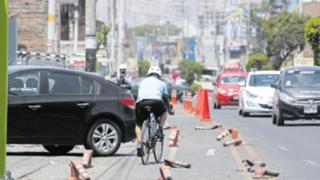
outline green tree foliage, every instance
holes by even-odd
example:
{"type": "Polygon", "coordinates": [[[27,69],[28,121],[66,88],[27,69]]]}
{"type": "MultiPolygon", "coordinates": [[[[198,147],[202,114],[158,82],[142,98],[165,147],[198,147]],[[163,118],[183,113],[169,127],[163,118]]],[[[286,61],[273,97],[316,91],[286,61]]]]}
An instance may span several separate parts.
{"type": "Polygon", "coordinates": [[[272,65],[274,69],[279,69],[284,61],[298,48],[302,49],[305,43],[304,34],[304,24],[307,19],[298,14],[294,13],[280,13],[282,14],[275,15],[268,19],[263,22],[264,31],[267,41],[267,55],[270,57],[272,65]]]}
{"type": "Polygon", "coordinates": [[[138,60],[139,75],[142,76],[146,76],[149,68],[150,66],[150,62],[147,60],[140,60],[139,62],[138,60]]]}
{"type": "Polygon", "coordinates": [[[266,54],[262,53],[257,53],[255,54],[251,54],[249,57],[249,59],[246,65],[246,69],[249,70],[253,68],[257,68],[259,70],[268,70],[272,69],[271,65],[269,61],[269,59],[266,54]]]}
{"type": "Polygon", "coordinates": [[[98,51],[101,45],[105,46],[106,44],[107,39],[106,36],[109,32],[110,31],[110,27],[108,27],[104,25],[104,27],[103,25],[97,33],[96,32],[97,40],[97,49],[98,51]]]}
{"type": "Polygon", "coordinates": [[[194,80],[195,80],[197,76],[200,76],[202,71],[203,67],[199,62],[191,61],[180,61],[179,65],[179,69],[180,67],[182,73],[182,77],[190,84],[192,84],[194,80]]]}
{"type": "Polygon", "coordinates": [[[320,16],[315,17],[311,18],[305,23],[304,32],[306,34],[304,34],[307,41],[311,46],[313,50],[314,54],[314,64],[318,66],[320,66],[320,16]]]}

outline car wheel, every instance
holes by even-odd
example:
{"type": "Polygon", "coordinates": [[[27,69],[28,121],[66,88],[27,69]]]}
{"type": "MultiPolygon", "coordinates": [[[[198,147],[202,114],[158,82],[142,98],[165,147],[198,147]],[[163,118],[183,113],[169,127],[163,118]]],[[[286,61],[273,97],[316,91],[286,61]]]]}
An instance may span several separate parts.
{"type": "Polygon", "coordinates": [[[250,115],[250,113],[248,112],[242,111],[243,118],[244,117],[249,117],[250,115]]]}
{"type": "Polygon", "coordinates": [[[93,149],[95,155],[104,156],[112,155],[119,149],[122,137],[122,135],[119,126],[115,123],[110,120],[106,119],[100,119],[94,123],[90,128],[88,132],[86,141],[86,146],[91,149],[93,149]]]}
{"type": "Polygon", "coordinates": [[[73,149],[74,147],[74,145],[43,145],[44,148],[51,153],[55,155],[62,155],[67,153],[73,149]]]}
{"type": "Polygon", "coordinates": [[[279,108],[279,113],[276,117],[276,122],[277,126],[283,126],[284,124],[284,118],[283,118],[281,110],[279,108]]]}
{"type": "Polygon", "coordinates": [[[275,118],[277,118],[274,112],[272,112],[272,124],[276,124],[277,119],[275,118]]]}
{"type": "Polygon", "coordinates": [[[238,114],[241,115],[242,115],[242,109],[239,109],[238,114]]]}

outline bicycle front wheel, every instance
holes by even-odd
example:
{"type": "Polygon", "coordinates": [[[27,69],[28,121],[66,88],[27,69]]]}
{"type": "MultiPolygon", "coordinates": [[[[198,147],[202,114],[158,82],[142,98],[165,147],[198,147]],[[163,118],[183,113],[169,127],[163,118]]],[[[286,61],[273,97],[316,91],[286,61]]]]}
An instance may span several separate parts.
{"type": "MultiPolygon", "coordinates": [[[[157,134],[156,134],[154,139],[155,143],[154,148],[153,146],[153,151],[154,157],[156,162],[158,163],[162,161],[163,151],[163,146],[164,142],[163,144],[164,135],[162,133],[162,136],[160,136],[157,134]]],[[[157,124],[157,129],[159,128],[159,124],[157,124]]]]}
{"type": "Polygon", "coordinates": [[[144,165],[148,164],[150,153],[151,150],[149,138],[150,136],[149,124],[147,120],[145,121],[144,122],[142,128],[141,141],[142,145],[143,155],[141,158],[142,162],[144,165]]]}

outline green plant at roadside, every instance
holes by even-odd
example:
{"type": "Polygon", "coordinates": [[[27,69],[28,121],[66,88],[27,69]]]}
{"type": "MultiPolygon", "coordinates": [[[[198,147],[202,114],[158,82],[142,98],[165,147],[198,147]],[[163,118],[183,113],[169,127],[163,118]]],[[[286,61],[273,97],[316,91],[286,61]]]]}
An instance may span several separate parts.
{"type": "Polygon", "coordinates": [[[307,41],[311,46],[314,54],[314,65],[319,66],[320,66],[320,16],[315,17],[311,18],[305,23],[304,30],[304,34],[307,41]]]}
{"type": "Polygon", "coordinates": [[[97,33],[96,32],[97,40],[97,52],[100,49],[101,45],[105,46],[106,44],[107,39],[106,36],[110,31],[110,27],[108,27],[104,25],[104,27],[103,25],[97,33]]]}
{"type": "Polygon", "coordinates": [[[295,50],[304,48],[305,41],[304,36],[304,25],[306,18],[296,13],[283,13],[276,15],[272,16],[267,20],[263,22],[264,31],[267,41],[267,49],[266,47],[268,57],[270,57],[272,65],[274,69],[279,69],[284,61],[293,54],[295,50]]]}
{"type": "Polygon", "coordinates": [[[195,91],[199,90],[201,87],[201,85],[195,82],[193,82],[191,86],[191,88],[195,91]]]}
{"type": "Polygon", "coordinates": [[[191,61],[182,61],[179,63],[179,67],[181,71],[182,75],[183,78],[190,84],[192,84],[195,79],[200,76],[202,71],[203,67],[199,62],[191,61]]]}
{"type": "Polygon", "coordinates": [[[142,76],[146,76],[149,68],[150,66],[150,62],[147,60],[140,60],[139,62],[138,60],[139,75],[142,76]]]}
{"type": "Polygon", "coordinates": [[[262,53],[255,53],[250,55],[248,61],[246,65],[246,69],[249,70],[253,68],[260,70],[268,70],[272,69],[272,67],[269,61],[269,59],[266,54],[262,53]]]}

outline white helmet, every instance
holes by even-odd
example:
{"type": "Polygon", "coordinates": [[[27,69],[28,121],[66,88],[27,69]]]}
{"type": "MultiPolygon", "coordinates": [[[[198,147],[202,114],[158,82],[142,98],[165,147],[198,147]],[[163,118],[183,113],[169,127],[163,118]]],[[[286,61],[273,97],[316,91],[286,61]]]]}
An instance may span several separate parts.
{"type": "Polygon", "coordinates": [[[161,69],[157,66],[151,66],[148,71],[148,76],[152,74],[156,74],[160,76],[161,76],[162,72],[161,74],[161,69]]]}
{"type": "Polygon", "coordinates": [[[118,68],[119,73],[126,73],[127,69],[127,68],[126,64],[120,64],[118,68]]]}

